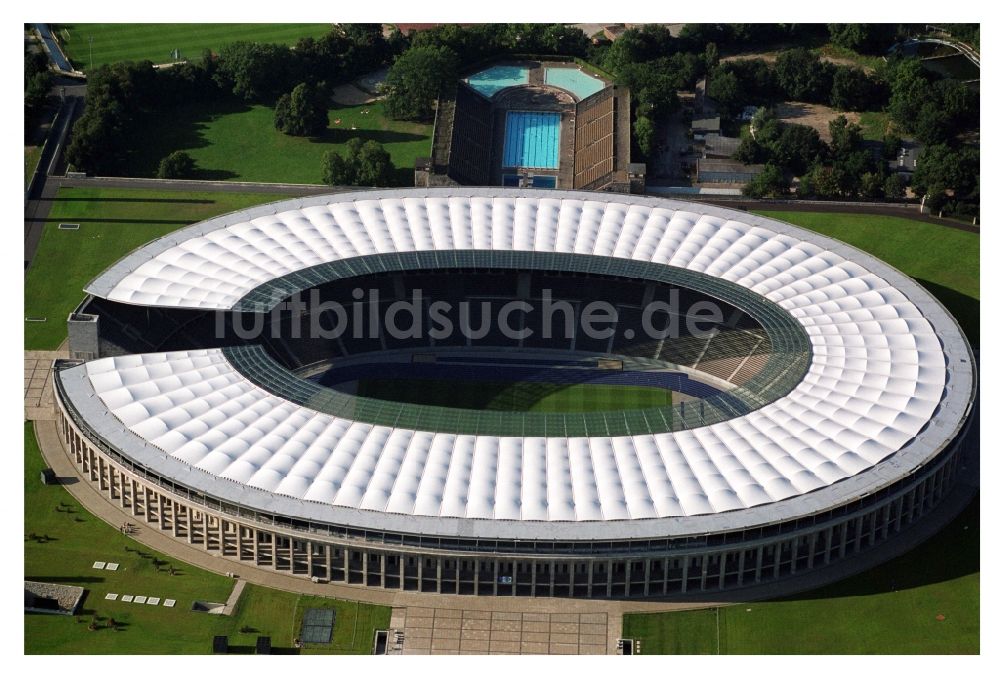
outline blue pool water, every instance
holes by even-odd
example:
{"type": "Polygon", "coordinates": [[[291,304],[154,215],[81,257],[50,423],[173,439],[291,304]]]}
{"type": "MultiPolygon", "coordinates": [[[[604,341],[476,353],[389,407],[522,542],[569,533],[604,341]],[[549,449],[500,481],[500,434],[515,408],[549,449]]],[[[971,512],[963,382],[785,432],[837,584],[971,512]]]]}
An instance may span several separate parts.
{"type": "Polygon", "coordinates": [[[505,88],[528,83],[528,68],[519,66],[495,66],[470,76],[467,80],[470,86],[488,98],[492,98],[495,94],[505,88]]]}
{"type": "Polygon", "coordinates": [[[506,126],[504,142],[503,166],[510,167],[546,168],[550,169],[559,167],[559,148],[560,114],[553,112],[535,112],[509,111],[506,117],[506,126]]]}
{"type": "Polygon", "coordinates": [[[576,68],[545,68],[545,83],[568,90],[581,100],[601,90],[606,86],[604,82],[583,72],[576,68]]]}

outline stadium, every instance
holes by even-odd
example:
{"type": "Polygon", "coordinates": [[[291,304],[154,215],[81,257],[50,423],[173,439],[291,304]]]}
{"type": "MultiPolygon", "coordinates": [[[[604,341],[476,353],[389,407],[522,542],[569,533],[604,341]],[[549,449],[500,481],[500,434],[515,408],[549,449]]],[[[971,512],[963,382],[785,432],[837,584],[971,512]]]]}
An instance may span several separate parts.
{"type": "Polygon", "coordinates": [[[150,243],[115,263],[86,287],[87,297],[69,319],[71,360],[57,361],[54,377],[60,431],[70,457],[108,499],[150,526],[217,555],[315,581],[448,594],[598,598],[690,597],[764,585],[864,561],[931,515],[952,489],[966,446],[973,445],[977,374],[970,346],[951,315],[922,287],[884,262],[838,241],[782,222],[709,205],[605,193],[450,187],[344,193],[279,202],[212,218],[150,243]],[[416,324],[435,325],[435,302],[470,307],[456,331],[421,331],[416,324]],[[671,319],[671,331],[649,332],[650,307],[671,319]],[[544,310],[558,304],[556,336],[546,329],[544,310]],[[402,327],[393,320],[408,307],[410,316],[402,327]]]}

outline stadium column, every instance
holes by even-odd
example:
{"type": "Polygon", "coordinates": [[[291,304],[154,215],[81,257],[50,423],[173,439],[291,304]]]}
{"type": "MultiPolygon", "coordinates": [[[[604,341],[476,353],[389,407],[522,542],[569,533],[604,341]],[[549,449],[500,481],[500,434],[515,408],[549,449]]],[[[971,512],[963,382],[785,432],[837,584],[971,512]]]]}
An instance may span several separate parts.
{"type": "Polygon", "coordinates": [[[845,521],[840,523],[840,531],[841,537],[839,557],[838,558],[842,559],[846,556],[847,540],[847,522],[845,521]]]}
{"type": "Polygon", "coordinates": [[[587,598],[593,598],[593,578],[594,568],[596,564],[595,560],[592,559],[587,562],[587,598]]]}
{"type": "Polygon", "coordinates": [[[314,556],[313,549],[314,546],[312,540],[306,540],[306,549],[307,557],[306,555],[307,574],[310,578],[314,576],[313,569],[313,560],[314,556]]]}
{"type": "Polygon", "coordinates": [[[763,544],[757,547],[756,559],[755,582],[759,583],[761,581],[764,549],[763,544]]]}
{"type": "Polygon", "coordinates": [[[190,505],[185,508],[187,524],[187,540],[189,544],[194,544],[195,526],[195,519],[196,511],[190,505]]]}
{"type": "Polygon", "coordinates": [[[633,563],[631,560],[626,559],[625,564],[625,596],[631,596],[631,574],[633,563]]]}
{"type": "Polygon", "coordinates": [[[687,592],[688,580],[688,575],[689,557],[685,555],[682,561],[682,573],[681,592],[682,594],[687,592]]]}
{"type": "Polygon", "coordinates": [[[824,561],[823,559],[824,566],[830,562],[832,551],[832,538],[834,530],[834,526],[831,526],[824,531],[825,550],[824,553],[824,561]]]}
{"type": "Polygon", "coordinates": [[[862,543],[863,516],[858,516],[855,520],[855,529],[854,552],[856,553],[860,551],[862,543]]]}
{"type": "Polygon", "coordinates": [[[807,558],[807,568],[811,570],[814,566],[813,560],[815,553],[818,534],[816,532],[812,532],[809,537],[808,553],[807,558]]]}
{"type": "Polygon", "coordinates": [[[442,557],[435,557],[436,569],[436,592],[441,593],[442,574],[443,562],[442,557]]]}
{"type": "Polygon", "coordinates": [[[728,557],[728,553],[726,552],[719,553],[720,561],[719,578],[718,589],[723,591],[725,583],[726,565],[728,557]]]}
{"type": "Polygon", "coordinates": [[[98,479],[99,491],[104,491],[105,487],[105,481],[104,477],[105,469],[105,464],[104,459],[102,455],[97,455],[98,463],[98,479]]]}
{"type": "Polygon", "coordinates": [[[476,559],[473,562],[474,569],[473,590],[473,595],[478,596],[479,594],[479,590],[480,572],[481,564],[480,560],[476,559]]]}
{"type": "Polygon", "coordinates": [[[530,562],[531,570],[530,595],[532,597],[536,596],[537,572],[537,563],[534,559],[530,562]]]}
{"type": "Polygon", "coordinates": [[[385,589],[386,585],[386,563],[387,555],[383,552],[378,555],[379,556],[380,574],[380,587],[385,589]]]}
{"type": "Polygon", "coordinates": [[[742,586],[744,582],[746,550],[744,547],[739,552],[737,565],[738,569],[737,584],[738,587],[742,586]]]}
{"type": "Polygon", "coordinates": [[[651,564],[651,559],[646,558],[643,562],[644,573],[643,594],[644,598],[649,596],[650,581],[652,565],[651,564]]]}
{"type": "MultiPolygon", "coordinates": [[[[362,566],[362,583],[367,586],[368,576],[368,566],[369,554],[367,550],[361,550],[362,566]]],[[[439,576],[440,579],[440,573],[439,576]]]]}

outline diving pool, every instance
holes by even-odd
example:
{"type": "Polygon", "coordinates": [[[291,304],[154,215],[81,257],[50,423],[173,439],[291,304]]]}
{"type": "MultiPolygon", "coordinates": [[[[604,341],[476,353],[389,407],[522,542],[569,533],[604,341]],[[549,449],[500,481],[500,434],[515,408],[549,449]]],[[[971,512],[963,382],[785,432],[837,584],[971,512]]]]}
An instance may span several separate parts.
{"type": "Polygon", "coordinates": [[[560,112],[540,112],[508,111],[506,117],[506,124],[504,141],[503,166],[553,169],[559,167],[559,152],[560,112]]]}
{"type": "Polygon", "coordinates": [[[576,68],[546,68],[544,75],[546,84],[562,88],[572,92],[580,101],[601,90],[606,86],[603,81],[587,74],[576,68]]]}
{"type": "Polygon", "coordinates": [[[496,93],[508,87],[527,84],[529,68],[521,66],[495,66],[474,74],[467,79],[468,84],[473,88],[488,98],[492,98],[496,93]]]}

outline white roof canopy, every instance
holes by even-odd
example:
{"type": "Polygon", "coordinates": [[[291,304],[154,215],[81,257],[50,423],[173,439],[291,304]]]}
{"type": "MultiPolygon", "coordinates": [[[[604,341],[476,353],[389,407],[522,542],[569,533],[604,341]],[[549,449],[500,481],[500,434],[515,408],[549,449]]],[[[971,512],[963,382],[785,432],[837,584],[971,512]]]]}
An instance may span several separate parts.
{"type": "Polygon", "coordinates": [[[805,378],[785,397],[742,417],[693,430],[638,436],[546,438],[453,435],[364,424],[309,410],[264,391],[237,372],[217,349],[96,359],[85,366],[87,380],[103,405],[131,432],[185,466],[282,496],[328,505],[402,515],[512,521],[614,521],[714,514],[787,500],[854,477],[910,446],[949,396],[950,369],[969,354],[957,326],[923,290],[881,262],[840,243],[779,222],[702,205],[596,194],[463,189],[456,191],[390,191],[327,196],[270,205],[199,224],[136,251],[93,282],[88,291],[116,301],[149,305],[227,309],[259,285],[288,273],[333,260],[394,251],[473,249],[569,252],[662,263],[729,280],[772,300],[799,321],[809,335],[814,357],[805,378]]]}

